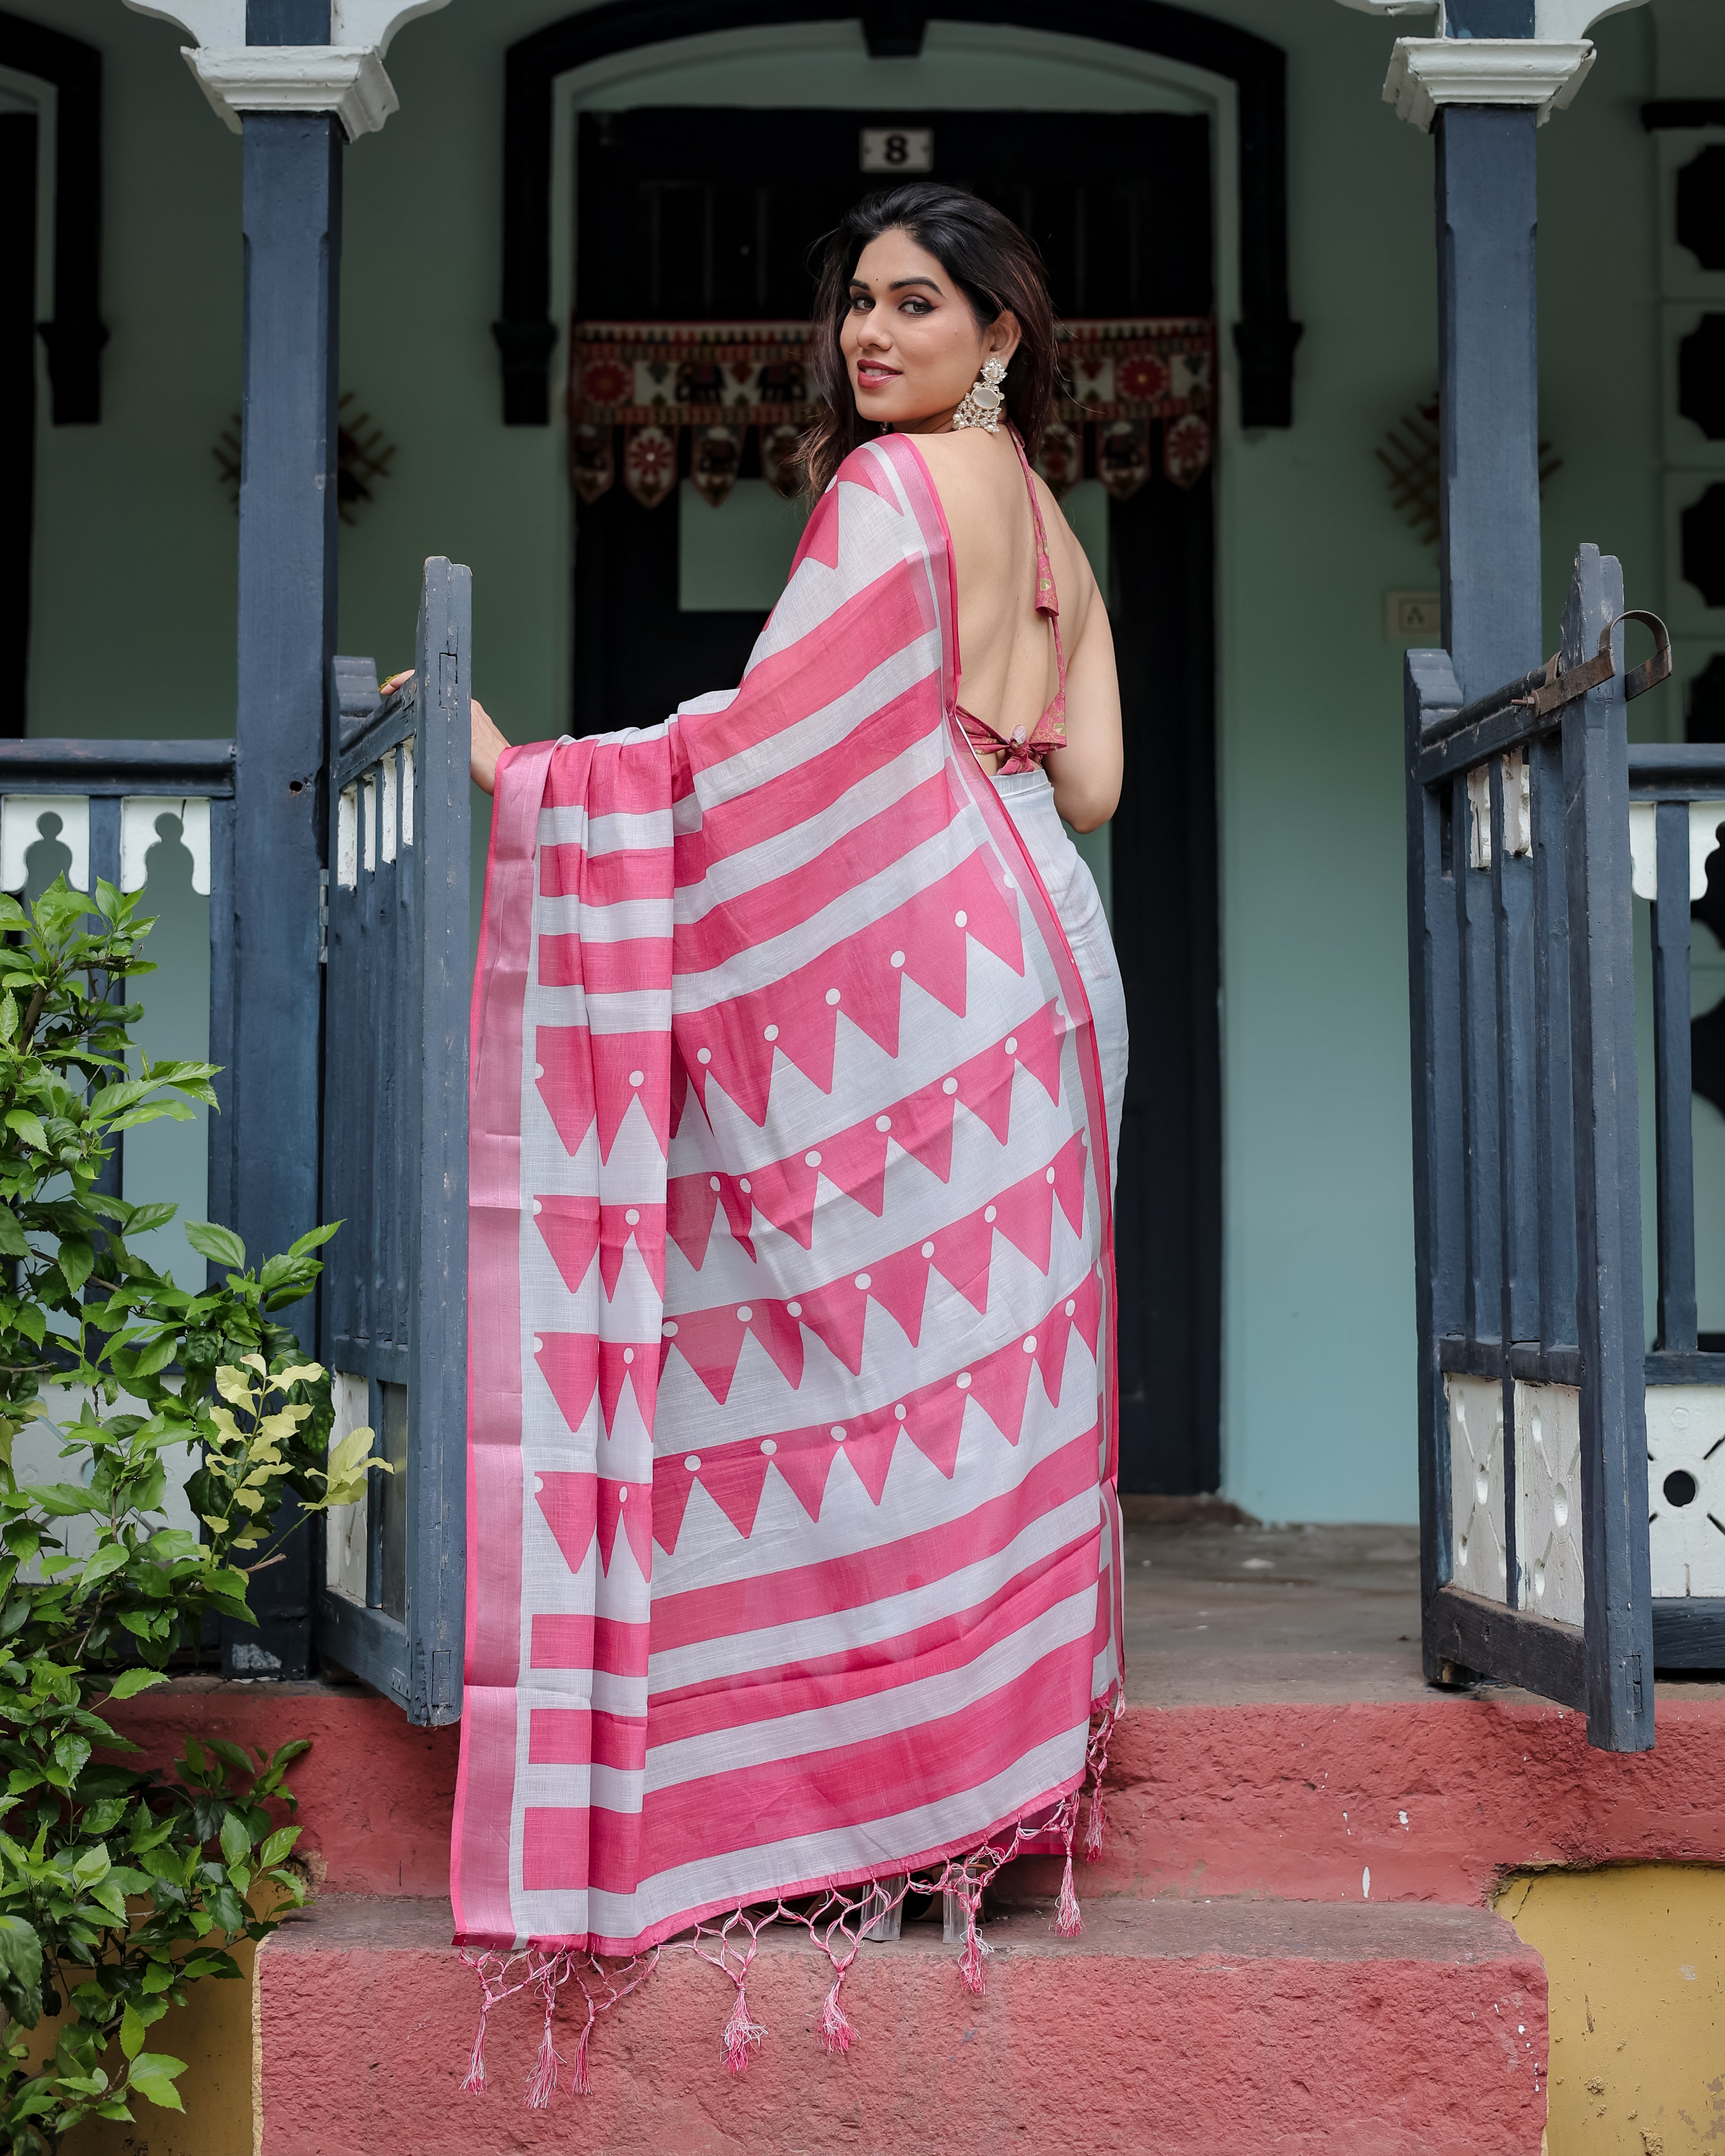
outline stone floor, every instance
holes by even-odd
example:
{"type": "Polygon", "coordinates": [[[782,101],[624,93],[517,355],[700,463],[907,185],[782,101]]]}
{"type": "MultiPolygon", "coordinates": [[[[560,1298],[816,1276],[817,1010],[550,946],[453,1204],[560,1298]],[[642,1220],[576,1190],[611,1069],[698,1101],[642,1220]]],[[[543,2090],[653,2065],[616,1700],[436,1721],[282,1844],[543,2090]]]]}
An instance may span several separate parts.
{"type": "MultiPolygon", "coordinates": [[[[1126,1527],[1124,1593],[1127,1697],[1133,1705],[1166,1707],[1273,1702],[1389,1702],[1429,1697],[1420,1660],[1418,1529],[1396,1525],[1260,1525],[1223,1501],[1126,1497],[1122,1500],[1126,1527]]],[[[1725,1696],[1713,1673],[1660,1674],[1661,1694],[1696,1697],[1725,1696]]]]}
{"type": "Polygon", "coordinates": [[[1129,1697],[1135,1703],[1168,1706],[1275,1701],[1389,1701],[1424,1696],[1420,1646],[1419,1548],[1416,1528],[1380,1525],[1266,1527],[1247,1520],[1230,1506],[1125,1498],[1125,1639],[1129,1697]]]}

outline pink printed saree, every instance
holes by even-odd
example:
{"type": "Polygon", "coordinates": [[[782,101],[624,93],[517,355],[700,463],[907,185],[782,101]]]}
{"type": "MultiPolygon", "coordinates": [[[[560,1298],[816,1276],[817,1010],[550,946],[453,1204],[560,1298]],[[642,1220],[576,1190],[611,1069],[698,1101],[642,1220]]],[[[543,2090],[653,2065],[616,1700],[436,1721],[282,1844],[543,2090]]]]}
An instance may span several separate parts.
{"type": "Polygon", "coordinates": [[[790,581],[736,692],[697,700],[660,728],[511,751],[499,771],[475,1007],[471,1156],[470,1542],[465,1705],[452,1868],[458,1939],[473,1950],[568,1956],[628,1956],[739,1909],[823,1891],[852,1931],[869,1882],[911,1871],[970,1897],[983,1871],[1024,1848],[1070,1851],[1093,1725],[1121,1677],[1107,1140],[1087,1004],[1065,937],[1012,824],[952,721],[957,664],[949,550],[939,506],[916,449],[891,436],[853,454],[811,517],[790,581]]]}

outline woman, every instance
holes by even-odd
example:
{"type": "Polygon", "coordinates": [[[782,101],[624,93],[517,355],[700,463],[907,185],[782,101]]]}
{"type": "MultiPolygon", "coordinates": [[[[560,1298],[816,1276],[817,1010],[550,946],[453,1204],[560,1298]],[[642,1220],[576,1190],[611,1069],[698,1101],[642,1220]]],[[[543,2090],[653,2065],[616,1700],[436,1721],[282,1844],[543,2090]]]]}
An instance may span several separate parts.
{"type": "MultiPolygon", "coordinates": [[[[1043,264],[1030,242],[993,207],[956,187],[907,184],[858,204],[828,241],[817,289],[812,364],[824,408],[804,447],[809,491],[817,497],[831,484],[845,457],[876,429],[913,436],[928,468],[950,534],[957,583],[962,727],[1012,816],[1054,903],[1091,998],[1107,1099],[1111,1170],[1115,1170],[1127,1066],[1126,1009],[1107,922],[1093,877],[1060,824],[1086,834],[1111,819],[1121,792],[1122,749],[1119,695],[1108,616],[1088,560],[1030,462],[1053,408],[1058,379],[1054,324],[1043,264]]],[[[476,701],[473,718],[473,777],[490,793],[505,738],[476,701]]]]}
{"type": "Polygon", "coordinates": [[[598,1961],[685,1939],[737,1985],[724,2053],[738,2071],[762,2038],[745,1990],[762,1923],[775,1915],[807,1925],[833,1970],[818,2032],[830,2050],[851,2041],[839,1994],[865,1923],[896,1909],[911,1879],[965,1912],[964,1983],[982,1989],[981,1886],[1014,1855],[1064,1856],[1058,1928],[1079,1928],[1070,1861],[1085,1781],[1099,1776],[1121,1675],[1111,1327],[1111,1165],[1125,1065],[1124,1006],[1095,887],[1058,821],[1094,828],[1118,796],[1121,730],[1107,622],[1085,557],[1029,467],[1056,372],[1048,300],[1034,251],[1004,218],[957,190],[919,186],[865,203],[834,235],[820,279],[814,357],[827,409],[807,444],[814,506],[788,585],[736,690],[695,699],[660,726],[512,749],[475,706],[473,774],[495,798],[475,1007],[470,1189],[468,1656],[452,1877],[459,1938],[480,1969],[486,2005],[531,1985],[546,2013],[534,2102],[556,2086],[555,1999],[572,1980],[596,2009],[619,1992],[598,1961]]]}

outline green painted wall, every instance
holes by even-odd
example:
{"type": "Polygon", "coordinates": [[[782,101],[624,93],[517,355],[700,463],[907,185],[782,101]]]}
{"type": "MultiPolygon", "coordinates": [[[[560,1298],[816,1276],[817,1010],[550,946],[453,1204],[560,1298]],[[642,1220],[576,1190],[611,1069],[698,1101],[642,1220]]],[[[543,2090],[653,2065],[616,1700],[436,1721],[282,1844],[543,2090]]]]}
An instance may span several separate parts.
{"type": "MultiPolygon", "coordinates": [[[[1435,383],[1431,146],[1379,100],[1394,27],[1321,0],[1229,0],[1211,10],[1282,43],[1289,53],[1292,298],[1304,324],[1293,430],[1250,437],[1224,425],[1220,456],[1220,732],[1226,1141],[1225,1481],[1231,1496],[1269,1517],[1405,1519],[1415,1507],[1399,645],[1384,636],[1384,593],[1434,586],[1436,557],[1394,514],[1373,446],[1435,383]]],[[[103,0],[13,0],[14,8],[100,44],[109,59],[106,418],[100,430],[43,430],[32,730],[45,733],[223,732],[232,721],[234,521],[210,451],[238,403],[238,142],[203,105],[167,28],[103,0]]],[[[348,157],[343,380],[398,447],[394,471],[343,541],[342,644],[393,666],[408,655],[420,560],[438,551],[474,564],[479,692],[518,739],[561,724],[567,670],[570,503],[561,432],[504,429],[490,324],[496,311],[503,52],[509,41],[565,11],[548,0],[458,0],[403,33],[389,59],[403,110],[348,157]]],[[[1623,554],[1635,598],[1660,603],[1654,153],[1635,110],[1654,84],[1656,15],[1697,36],[1694,0],[1662,0],[1599,26],[1601,60],[1576,105],[1543,133],[1543,424],[1563,464],[1547,493],[1547,608],[1553,624],[1574,544],[1591,537],[1623,554]]],[[[934,25],[921,61],[869,62],[854,23],[742,34],[608,63],[583,92],[592,101],[1139,108],[1207,102],[1216,86],[1074,39],[934,25]]],[[[1219,171],[1223,227],[1232,218],[1232,164],[1219,171]]]]}

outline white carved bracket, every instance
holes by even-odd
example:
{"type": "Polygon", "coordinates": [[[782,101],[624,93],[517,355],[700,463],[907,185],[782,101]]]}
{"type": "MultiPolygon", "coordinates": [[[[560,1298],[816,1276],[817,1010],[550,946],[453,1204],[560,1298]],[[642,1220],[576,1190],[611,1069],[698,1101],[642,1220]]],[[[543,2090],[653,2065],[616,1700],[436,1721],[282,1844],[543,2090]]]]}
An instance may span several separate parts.
{"type": "MultiPolygon", "coordinates": [[[[1593,23],[1610,15],[1644,3],[1644,0],[1536,0],[1534,36],[1540,40],[1573,41],[1584,38],[1593,23]]],[[[1438,11],[1440,33],[1446,33],[1444,0],[1341,0],[1341,4],[1357,10],[1389,18],[1438,11]]]]}
{"type": "Polygon", "coordinates": [[[141,14],[171,23],[196,44],[216,47],[245,44],[245,0],[175,0],[172,6],[153,4],[153,0],[124,0],[124,5],[141,14]]]}
{"type": "Polygon", "coordinates": [[[1542,40],[1567,41],[1583,38],[1596,22],[1645,3],[1645,0],[1536,0],[1536,35],[1542,40]]]}
{"type": "Polygon", "coordinates": [[[126,892],[139,891],[146,886],[147,855],[162,840],[157,828],[158,819],[171,814],[180,820],[182,842],[192,858],[193,891],[208,896],[211,887],[211,829],[209,799],[203,797],[126,797],[121,802],[121,890],[126,892]]]}
{"type": "Polygon", "coordinates": [[[34,794],[8,794],[0,799],[0,887],[8,891],[23,891],[28,880],[28,852],[40,840],[64,844],[72,855],[66,877],[70,888],[87,891],[90,887],[89,853],[89,801],[86,796],[59,797],[34,794]],[[59,818],[59,829],[51,835],[40,832],[39,819],[50,814],[59,818]]]}
{"type": "Polygon", "coordinates": [[[1436,35],[1398,40],[1383,95],[1401,117],[1428,131],[1439,109],[1448,103],[1536,108],[1542,121],[1571,102],[1594,64],[1594,52],[1586,33],[1594,23],[1644,3],[1645,0],[1535,0],[1533,35],[1517,38],[1480,38],[1450,34],[1444,0],[1341,0],[1341,5],[1389,18],[1437,10],[1436,35]]]}
{"type": "MultiPolygon", "coordinates": [[[[408,21],[447,6],[449,0],[331,0],[331,46],[370,49],[384,57],[393,36],[408,21]]],[[[157,4],[157,0],[123,0],[133,11],[172,23],[198,45],[217,49],[245,45],[245,0],[172,0],[172,5],[157,4]]]]}
{"type": "Polygon", "coordinates": [[[380,130],[388,116],[398,109],[398,100],[377,51],[370,49],[327,47],[240,47],[182,49],[186,59],[213,106],[235,133],[240,131],[245,112],[334,112],[341,120],[348,139],[380,130]]]}
{"type": "Polygon", "coordinates": [[[1594,48],[1586,41],[1551,42],[1528,38],[1456,39],[1440,38],[1399,39],[1395,46],[1383,94],[1401,118],[1429,131],[1439,108],[1448,104],[1537,107],[1542,121],[1571,101],[1594,63],[1594,48]]]}
{"type": "Polygon", "coordinates": [[[244,113],[269,111],[334,112],[350,140],[379,129],[399,104],[382,63],[390,42],[405,22],[449,5],[449,0],[331,0],[331,38],[327,45],[272,46],[246,44],[244,0],[173,0],[171,5],[156,4],[156,0],[123,0],[133,11],[172,23],[193,41],[183,54],[210,102],[234,131],[240,131],[244,113]]]}
{"type": "MultiPolygon", "coordinates": [[[[332,42],[339,44],[367,46],[385,55],[396,33],[408,21],[448,6],[449,0],[332,0],[332,42]]],[[[1619,4],[1635,4],[1635,0],[1619,0],[1619,4]]]]}
{"type": "MultiPolygon", "coordinates": [[[[1689,805],[1688,831],[1689,852],[1688,866],[1689,896],[1692,903],[1707,895],[1707,861],[1718,845],[1721,829],[1725,826],[1725,802],[1692,802],[1689,805]]],[[[1630,811],[1633,891],[1635,896],[1651,901],[1657,898],[1656,803],[1632,802],[1630,811]]]]}

